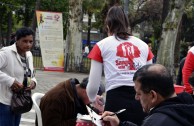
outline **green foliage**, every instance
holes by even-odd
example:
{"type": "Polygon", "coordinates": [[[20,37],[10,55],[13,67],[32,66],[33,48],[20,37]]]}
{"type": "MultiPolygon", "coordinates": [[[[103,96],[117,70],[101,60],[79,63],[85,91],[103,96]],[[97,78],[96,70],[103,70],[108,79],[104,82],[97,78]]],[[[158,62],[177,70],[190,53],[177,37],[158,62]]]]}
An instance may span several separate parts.
{"type": "MultiPolygon", "coordinates": [[[[12,21],[12,24],[7,24],[9,23],[8,19],[11,17],[8,15],[13,14],[11,13],[19,8],[21,7],[19,6],[18,6],[17,2],[13,0],[8,0],[10,1],[5,0],[1,0],[0,3],[0,18],[1,16],[0,25],[0,44],[4,45],[4,46],[9,42],[5,42],[5,39],[9,37],[8,32],[8,30],[14,31],[15,26],[14,28],[13,25],[14,25],[16,20],[12,21]],[[8,29],[8,25],[10,26],[12,25],[11,29],[8,29]]],[[[14,18],[14,15],[13,16],[14,18]]]]}
{"type": "MultiPolygon", "coordinates": [[[[33,17],[34,13],[35,15],[35,10],[36,0],[1,0],[0,3],[0,18],[1,16],[0,25],[0,36],[3,36],[3,38],[5,38],[7,37],[8,25],[8,13],[13,12],[14,12],[13,16],[12,17],[12,30],[13,32],[18,28],[24,25],[25,26],[31,26],[33,17]]],[[[41,0],[41,3],[40,10],[47,11],[62,12],[63,14],[64,33],[64,37],[66,34],[66,29],[68,22],[68,4],[69,0],[41,0]]],[[[0,37],[0,43],[4,43],[2,38],[0,37]]]]}
{"type": "Polygon", "coordinates": [[[181,41],[180,46],[180,59],[184,58],[187,54],[188,48],[188,44],[185,42],[181,41]]]}
{"type": "MultiPolygon", "coordinates": [[[[8,38],[9,36],[8,31],[10,30],[14,32],[16,29],[17,28],[23,26],[21,25],[30,26],[33,13],[34,13],[35,0],[8,0],[1,0],[0,5],[0,15],[1,19],[0,24],[0,32],[2,37],[4,38],[8,38]],[[10,21],[11,20],[12,24],[8,24],[8,17],[10,21]],[[9,15],[11,12],[12,16],[10,20],[10,18],[9,15]],[[11,27],[11,29],[8,28],[11,27]]],[[[1,43],[3,42],[2,40],[1,43]]]]}
{"type": "Polygon", "coordinates": [[[96,22],[92,24],[91,28],[94,27],[98,29],[102,28],[103,27],[103,23],[102,19],[104,19],[100,16],[102,16],[101,14],[101,10],[102,10],[106,2],[105,0],[83,0],[83,7],[82,5],[83,9],[83,12],[86,14],[90,15],[94,14],[96,18],[95,17],[96,21],[96,22]]]}
{"type": "Polygon", "coordinates": [[[161,34],[162,27],[161,26],[161,20],[153,20],[152,25],[152,26],[154,30],[154,35],[155,39],[159,39],[161,34]]]}
{"type": "Polygon", "coordinates": [[[194,41],[194,35],[193,37],[194,31],[194,0],[187,0],[187,2],[186,6],[184,10],[183,21],[182,27],[182,31],[185,31],[183,32],[182,33],[182,37],[181,35],[182,39],[181,37],[182,40],[185,39],[185,41],[194,41]]]}
{"type": "Polygon", "coordinates": [[[100,12],[101,11],[103,6],[105,2],[105,0],[83,0],[83,12],[88,14],[89,13],[93,13],[100,12]]]}
{"type": "Polygon", "coordinates": [[[136,12],[135,8],[134,8],[137,2],[137,0],[132,0],[134,1],[129,1],[129,15],[130,17],[134,17],[136,13],[136,12]]]}
{"type": "Polygon", "coordinates": [[[17,0],[13,1],[16,2],[11,4],[13,4],[15,8],[11,11],[14,11],[15,13],[15,17],[17,22],[15,23],[18,23],[22,21],[22,23],[24,26],[28,26],[28,28],[31,24],[33,17],[33,16],[35,9],[35,4],[36,0],[17,0]]]}

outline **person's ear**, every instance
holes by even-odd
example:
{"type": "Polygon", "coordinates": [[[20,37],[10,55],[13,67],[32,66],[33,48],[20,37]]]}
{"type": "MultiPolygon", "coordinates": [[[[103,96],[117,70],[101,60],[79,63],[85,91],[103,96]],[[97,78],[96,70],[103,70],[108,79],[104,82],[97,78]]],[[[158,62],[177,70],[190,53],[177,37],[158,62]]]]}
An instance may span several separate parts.
{"type": "Polygon", "coordinates": [[[158,98],[158,97],[157,93],[153,90],[151,90],[150,93],[152,99],[151,102],[153,103],[157,102],[158,98]]]}

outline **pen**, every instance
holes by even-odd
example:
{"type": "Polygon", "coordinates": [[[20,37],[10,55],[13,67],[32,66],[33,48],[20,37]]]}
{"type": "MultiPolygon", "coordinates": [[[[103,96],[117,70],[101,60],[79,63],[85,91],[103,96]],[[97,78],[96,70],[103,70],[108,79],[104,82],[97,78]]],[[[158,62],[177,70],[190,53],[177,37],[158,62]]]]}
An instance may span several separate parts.
{"type": "MultiPolygon", "coordinates": [[[[122,109],[118,111],[113,113],[114,114],[107,115],[109,116],[113,116],[121,113],[125,111],[127,109],[122,109]]],[[[102,120],[104,118],[99,119],[102,120]]]]}

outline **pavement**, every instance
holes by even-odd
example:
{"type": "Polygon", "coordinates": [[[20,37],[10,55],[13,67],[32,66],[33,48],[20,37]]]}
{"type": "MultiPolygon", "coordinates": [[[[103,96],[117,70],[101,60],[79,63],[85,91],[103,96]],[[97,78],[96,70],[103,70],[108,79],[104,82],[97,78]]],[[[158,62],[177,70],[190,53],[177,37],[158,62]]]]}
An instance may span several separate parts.
{"type": "MultiPolygon", "coordinates": [[[[41,93],[45,93],[50,89],[60,82],[64,81],[70,78],[76,78],[81,82],[83,78],[87,77],[89,75],[84,73],[79,73],[63,72],[52,72],[37,70],[36,73],[36,78],[38,83],[36,87],[32,92],[33,93],[37,92],[41,93]]],[[[33,107],[32,110],[29,112],[23,114],[21,119],[20,126],[35,126],[35,111],[33,107]]]]}

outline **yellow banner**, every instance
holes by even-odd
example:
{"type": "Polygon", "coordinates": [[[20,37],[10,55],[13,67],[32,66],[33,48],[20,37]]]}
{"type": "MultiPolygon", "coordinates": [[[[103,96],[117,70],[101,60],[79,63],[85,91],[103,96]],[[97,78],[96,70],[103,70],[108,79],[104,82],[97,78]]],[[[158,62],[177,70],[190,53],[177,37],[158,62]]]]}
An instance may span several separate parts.
{"type": "Polygon", "coordinates": [[[63,33],[63,32],[62,13],[58,12],[50,12],[40,11],[36,11],[37,21],[37,22],[39,33],[40,46],[41,50],[43,65],[45,70],[56,71],[63,71],[64,69],[64,58],[63,33]]]}

